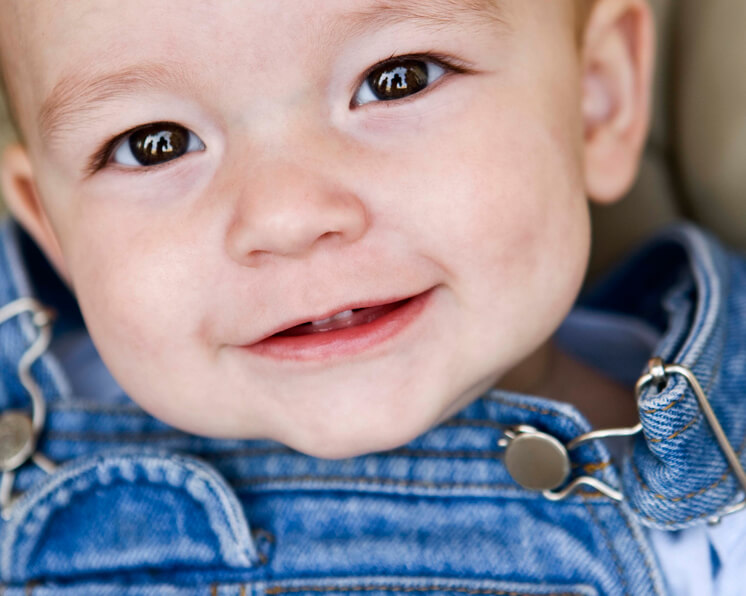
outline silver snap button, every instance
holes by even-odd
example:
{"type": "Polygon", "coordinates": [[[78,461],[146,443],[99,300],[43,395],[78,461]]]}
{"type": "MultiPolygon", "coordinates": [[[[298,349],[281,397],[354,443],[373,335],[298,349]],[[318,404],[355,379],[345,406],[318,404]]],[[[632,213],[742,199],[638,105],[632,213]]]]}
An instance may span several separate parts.
{"type": "Polygon", "coordinates": [[[31,419],[25,413],[18,411],[9,411],[0,415],[0,471],[11,471],[17,468],[25,462],[33,452],[34,444],[34,439],[31,419]]]}
{"type": "Polygon", "coordinates": [[[571,468],[569,455],[564,445],[551,435],[537,431],[520,432],[508,442],[505,454],[505,464],[512,478],[521,486],[526,489],[539,491],[552,490],[564,484],[570,473],[571,468]]]}

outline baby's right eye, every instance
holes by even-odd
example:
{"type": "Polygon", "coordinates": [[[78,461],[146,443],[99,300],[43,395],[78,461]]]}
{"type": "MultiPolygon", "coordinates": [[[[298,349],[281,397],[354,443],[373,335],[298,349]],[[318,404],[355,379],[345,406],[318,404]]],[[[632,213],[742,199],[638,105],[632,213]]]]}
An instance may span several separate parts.
{"type": "Polygon", "coordinates": [[[199,138],[192,132],[180,125],[168,122],[159,122],[145,125],[126,133],[116,145],[112,148],[110,161],[119,165],[144,167],[158,165],[178,158],[189,152],[205,150],[205,146],[199,138]]]}

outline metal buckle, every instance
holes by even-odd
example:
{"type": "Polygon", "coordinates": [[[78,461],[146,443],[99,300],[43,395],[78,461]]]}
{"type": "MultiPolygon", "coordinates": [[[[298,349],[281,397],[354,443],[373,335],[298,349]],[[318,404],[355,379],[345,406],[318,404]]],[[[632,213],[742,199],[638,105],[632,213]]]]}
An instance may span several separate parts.
{"type": "Polygon", "coordinates": [[[52,312],[32,298],[20,298],[0,308],[0,324],[25,312],[32,312],[32,321],[38,332],[37,337],[22,356],[17,367],[19,380],[28,393],[31,401],[31,415],[19,410],[7,411],[0,414],[0,503],[0,514],[4,519],[8,519],[13,501],[13,487],[15,480],[16,470],[30,460],[47,473],[52,473],[57,466],[42,454],[36,451],[38,438],[44,426],[46,415],[46,404],[40,389],[32,377],[30,370],[33,364],[47,349],[51,340],[52,312]]]}
{"type": "Polygon", "coordinates": [[[551,501],[559,501],[566,498],[582,486],[588,486],[617,501],[622,501],[624,497],[620,491],[591,476],[581,476],[574,479],[563,490],[555,491],[566,482],[570,475],[571,469],[570,451],[589,441],[606,438],[631,436],[640,432],[642,425],[638,424],[633,427],[591,431],[577,437],[565,445],[552,436],[527,425],[518,426],[506,431],[504,438],[500,440],[499,445],[505,448],[505,462],[509,472],[515,481],[524,488],[531,490],[540,490],[545,498],[551,501]]]}
{"type": "MultiPolygon", "coordinates": [[[[661,359],[656,357],[649,361],[648,372],[639,379],[636,385],[636,391],[638,395],[645,386],[651,383],[656,383],[659,387],[666,382],[668,375],[677,374],[683,376],[692,388],[698,401],[700,407],[725,457],[742,488],[746,493],[746,474],[736,452],[732,446],[695,375],[688,368],[678,365],[665,365],[661,359]]],[[[712,524],[718,524],[723,517],[737,512],[746,508],[746,498],[738,503],[729,506],[719,513],[709,518],[708,522],[712,524]]]]}
{"type": "MultiPolygon", "coordinates": [[[[505,448],[505,462],[509,472],[517,483],[530,490],[541,490],[544,497],[552,501],[563,500],[582,486],[588,486],[617,501],[625,499],[622,492],[591,476],[581,476],[574,479],[562,490],[557,491],[569,478],[571,466],[569,453],[580,445],[593,440],[637,435],[642,429],[642,424],[638,423],[634,427],[597,430],[581,435],[564,445],[555,438],[530,426],[524,425],[507,430],[498,444],[505,448]]],[[[671,374],[682,375],[690,385],[722,451],[742,488],[746,493],[746,473],[695,375],[687,368],[680,365],[665,365],[661,358],[655,357],[648,362],[647,372],[640,377],[635,386],[635,393],[638,400],[644,388],[652,382],[661,389],[671,374]]],[[[725,509],[718,514],[709,518],[709,523],[717,523],[725,516],[746,509],[746,499],[725,509]]]]}

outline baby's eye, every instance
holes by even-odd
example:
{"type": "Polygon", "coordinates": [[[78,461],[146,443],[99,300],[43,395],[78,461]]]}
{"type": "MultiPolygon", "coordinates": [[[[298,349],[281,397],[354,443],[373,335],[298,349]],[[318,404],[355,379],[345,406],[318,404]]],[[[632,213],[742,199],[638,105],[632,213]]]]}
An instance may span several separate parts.
{"type": "Polygon", "coordinates": [[[401,99],[415,94],[423,90],[446,74],[446,68],[438,63],[429,60],[407,57],[387,61],[375,67],[367,76],[353,97],[352,105],[356,107],[375,101],[389,101],[401,99]]]}
{"type": "Polygon", "coordinates": [[[195,134],[178,124],[166,122],[157,122],[140,127],[126,134],[119,143],[115,145],[111,153],[111,161],[119,165],[132,166],[154,166],[180,157],[188,152],[204,150],[205,146],[195,134]]]}

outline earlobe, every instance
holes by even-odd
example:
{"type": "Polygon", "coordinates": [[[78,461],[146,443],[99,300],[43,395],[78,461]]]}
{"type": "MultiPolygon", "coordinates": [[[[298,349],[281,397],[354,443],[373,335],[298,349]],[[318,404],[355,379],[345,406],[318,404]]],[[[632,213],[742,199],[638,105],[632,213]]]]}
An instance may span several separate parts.
{"type": "Polygon", "coordinates": [[[33,168],[26,149],[20,145],[16,144],[8,147],[3,154],[0,169],[0,180],[6,205],[13,216],[40,247],[63,278],[68,279],[61,248],[43,205],[39,197],[34,180],[33,168]]]}
{"type": "Polygon", "coordinates": [[[600,0],[590,17],[583,47],[583,113],[586,192],[590,199],[600,203],[610,203],[622,197],[634,182],[648,129],[650,113],[650,96],[654,47],[653,18],[645,0],[600,0]]]}

